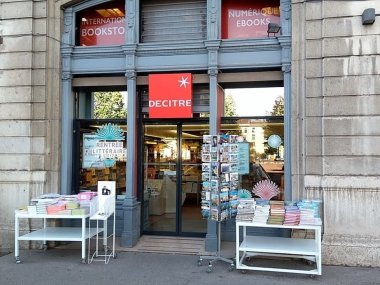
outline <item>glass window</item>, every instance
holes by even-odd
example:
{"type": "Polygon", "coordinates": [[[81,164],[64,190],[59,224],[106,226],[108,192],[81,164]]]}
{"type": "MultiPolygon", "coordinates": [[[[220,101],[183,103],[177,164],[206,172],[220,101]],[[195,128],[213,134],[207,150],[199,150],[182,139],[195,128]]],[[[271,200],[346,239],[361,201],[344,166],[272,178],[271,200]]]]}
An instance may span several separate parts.
{"type": "Polygon", "coordinates": [[[247,162],[250,166],[246,166],[247,172],[241,175],[241,187],[252,192],[259,182],[263,180],[268,180],[274,183],[274,186],[279,188],[280,194],[274,198],[283,200],[284,196],[284,91],[283,87],[276,87],[274,88],[247,88],[225,89],[225,116],[222,120],[221,132],[228,134],[235,134],[243,137],[248,157],[247,162]]]}
{"type": "Polygon", "coordinates": [[[84,46],[94,46],[117,45],[122,45],[125,41],[125,36],[126,32],[125,27],[125,0],[115,0],[92,7],[79,12],[76,15],[76,24],[77,30],[76,39],[77,45],[84,46]]]}
{"type": "Polygon", "coordinates": [[[116,181],[116,194],[122,200],[126,187],[126,165],[127,159],[126,154],[127,124],[126,120],[127,110],[127,91],[116,91],[114,90],[94,92],[83,90],[76,92],[76,116],[74,137],[73,158],[74,163],[73,168],[73,192],[77,193],[80,191],[97,191],[97,187],[98,181],[116,181]]]}
{"type": "Polygon", "coordinates": [[[222,39],[236,39],[259,38],[267,37],[268,24],[273,23],[280,24],[280,0],[263,0],[259,1],[243,0],[235,1],[237,0],[222,0],[222,39]]]}
{"type": "Polygon", "coordinates": [[[260,181],[267,180],[274,183],[274,187],[278,187],[279,193],[274,199],[278,199],[283,200],[284,196],[284,146],[283,142],[284,128],[284,121],[282,116],[267,116],[269,117],[245,118],[238,119],[228,118],[222,119],[221,133],[232,134],[243,137],[244,141],[239,144],[239,149],[241,149],[240,157],[248,157],[240,162],[245,164],[241,169],[247,169],[240,174],[240,187],[248,190],[254,193],[255,189],[260,181]],[[277,136],[281,139],[276,144],[272,144],[270,139],[272,135],[277,136]]]}
{"type": "Polygon", "coordinates": [[[77,171],[73,174],[76,179],[74,182],[76,193],[80,191],[97,191],[97,185],[98,181],[116,181],[116,194],[120,195],[124,194],[126,186],[126,141],[127,127],[125,122],[118,120],[78,120],[76,133],[77,135],[77,148],[74,150],[79,154],[76,158],[77,171]]]}

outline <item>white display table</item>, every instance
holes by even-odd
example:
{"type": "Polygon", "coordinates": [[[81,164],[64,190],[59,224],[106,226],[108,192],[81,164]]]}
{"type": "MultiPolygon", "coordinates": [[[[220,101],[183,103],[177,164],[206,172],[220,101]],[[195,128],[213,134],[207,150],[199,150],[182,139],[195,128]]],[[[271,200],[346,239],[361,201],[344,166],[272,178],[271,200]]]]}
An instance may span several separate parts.
{"type": "Polygon", "coordinates": [[[45,246],[47,241],[80,241],[82,245],[82,257],[81,262],[86,264],[86,239],[94,236],[103,231],[103,228],[86,228],[86,220],[89,216],[89,214],[83,215],[72,215],[50,214],[36,214],[20,213],[16,211],[15,216],[15,255],[16,263],[20,263],[19,252],[19,241],[22,240],[35,241],[42,240],[45,246]],[[43,228],[20,236],[19,231],[19,219],[43,219],[43,228]],[[47,219],[82,219],[81,227],[47,227],[47,219]]]}
{"type": "Polygon", "coordinates": [[[282,225],[260,224],[249,222],[236,221],[236,268],[244,270],[254,270],[269,271],[284,272],[308,274],[312,276],[322,274],[321,261],[321,224],[320,220],[316,225],[308,225],[288,226],[282,225]],[[244,264],[245,258],[258,255],[265,256],[279,256],[305,259],[316,263],[316,268],[311,270],[288,269],[280,268],[272,268],[255,266],[251,266],[244,264]],[[285,238],[286,237],[247,236],[247,227],[269,228],[292,229],[315,230],[315,235],[314,239],[285,238]],[[243,231],[243,239],[240,244],[240,227],[243,231]]]}

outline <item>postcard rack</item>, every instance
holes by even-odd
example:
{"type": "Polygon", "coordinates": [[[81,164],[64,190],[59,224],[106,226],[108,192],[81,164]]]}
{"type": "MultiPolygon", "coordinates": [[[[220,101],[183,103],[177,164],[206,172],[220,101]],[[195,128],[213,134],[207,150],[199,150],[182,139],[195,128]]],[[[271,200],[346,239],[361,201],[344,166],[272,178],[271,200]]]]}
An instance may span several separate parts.
{"type": "Polygon", "coordinates": [[[239,157],[241,153],[240,143],[243,141],[236,135],[219,134],[221,135],[203,135],[202,158],[202,197],[201,206],[203,218],[217,222],[217,249],[216,256],[200,256],[198,260],[198,265],[202,265],[203,259],[211,259],[206,272],[210,273],[213,269],[213,263],[220,260],[230,264],[229,270],[235,269],[235,264],[233,260],[221,256],[221,222],[235,217],[237,213],[238,198],[239,174],[241,173],[239,157]]]}
{"type": "Polygon", "coordinates": [[[213,270],[213,264],[217,261],[222,261],[230,264],[229,268],[227,269],[232,272],[235,268],[235,263],[233,259],[226,258],[221,256],[221,223],[219,220],[217,223],[218,230],[217,239],[217,250],[216,255],[200,256],[199,255],[198,262],[198,266],[202,266],[203,260],[210,260],[208,264],[208,267],[206,271],[207,273],[211,273],[213,270]]]}

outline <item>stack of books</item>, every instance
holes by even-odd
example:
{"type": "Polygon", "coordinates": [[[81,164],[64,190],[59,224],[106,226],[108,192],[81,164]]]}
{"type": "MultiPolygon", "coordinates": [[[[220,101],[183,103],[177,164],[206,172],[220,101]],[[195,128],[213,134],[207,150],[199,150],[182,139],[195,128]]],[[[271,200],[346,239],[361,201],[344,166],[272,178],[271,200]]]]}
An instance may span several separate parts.
{"type": "Polygon", "coordinates": [[[46,210],[48,215],[49,214],[56,214],[61,211],[64,210],[65,210],[65,203],[63,202],[56,202],[58,203],[47,205],[46,210]]]}
{"type": "Polygon", "coordinates": [[[262,200],[260,199],[256,201],[256,208],[254,217],[253,222],[261,224],[266,224],[267,221],[269,216],[270,208],[268,200],[262,200]]]}
{"type": "Polygon", "coordinates": [[[47,207],[50,205],[52,205],[58,202],[58,199],[38,199],[37,206],[36,204],[37,210],[37,214],[47,214],[47,207]]]}
{"type": "Polygon", "coordinates": [[[319,220],[320,218],[319,213],[319,209],[320,201],[300,200],[297,204],[300,210],[300,224],[316,224],[319,220]]]}
{"type": "Polygon", "coordinates": [[[31,205],[27,207],[28,211],[27,209],[28,214],[35,215],[37,214],[37,209],[36,205],[31,205]]]}
{"type": "Polygon", "coordinates": [[[285,208],[284,201],[271,201],[269,202],[270,208],[270,213],[269,217],[267,221],[267,224],[273,224],[282,225],[284,222],[285,208]]]}
{"type": "Polygon", "coordinates": [[[287,205],[285,205],[285,216],[284,225],[299,225],[300,221],[300,211],[297,205],[291,203],[287,205]]]}
{"type": "Polygon", "coordinates": [[[237,221],[247,221],[251,222],[253,220],[255,212],[255,208],[256,204],[255,199],[251,198],[247,198],[249,199],[238,199],[237,213],[236,218],[237,221]]]}

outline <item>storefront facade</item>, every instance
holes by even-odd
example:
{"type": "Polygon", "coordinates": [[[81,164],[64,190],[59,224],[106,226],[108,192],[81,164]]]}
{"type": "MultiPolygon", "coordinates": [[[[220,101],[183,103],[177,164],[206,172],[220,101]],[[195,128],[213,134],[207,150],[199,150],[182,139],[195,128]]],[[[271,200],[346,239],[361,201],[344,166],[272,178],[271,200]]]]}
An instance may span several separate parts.
{"type": "MultiPolygon", "coordinates": [[[[182,147],[200,148],[200,142],[186,142],[185,131],[189,124],[198,125],[198,139],[203,134],[217,134],[222,131],[221,123],[224,95],[223,86],[255,87],[285,86],[287,101],[290,94],[290,24],[289,3],[283,3],[285,17],[280,17],[280,1],[272,1],[270,7],[263,4],[253,6],[248,3],[233,4],[228,1],[222,3],[202,1],[184,1],[173,3],[143,1],[139,3],[119,1],[85,1],[64,9],[65,28],[61,49],[63,68],[63,103],[62,122],[63,129],[62,157],[69,157],[73,152],[70,135],[72,122],[78,119],[93,119],[84,116],[87,112],[74,112],[83,108],[74,106],[74,97],[80,98],[75,102],[85,102],[89,92],[97,88],[115,90],[123,86],[128,93],[126,167],[125,199],[118,202],[118,228],[124,246],[134,246],[143,232],[181,235],[186,234],[205,235],[207,249],[216,250],[216,224],[200,219],[197,226],[189,227],[186,220],[185,197],[191,194],[200,194],[200,172],[189,173],[190,166],[194,169],[198,167],[199,159],[186,160],[182,147]],[[156,82],[167,80],[176,75],[184,77],[193,89],[189,94],[191,109],[177,106],[178,112],[173,108],[153,108],[150,104],[161,104],[168,99],[167,83],[163,82],[156,92],[159,101],[153,99],[152,76],[162,76],[156,82]],[[176,155],[166,160],[149,157],[151,137],[163,140],[176,140],[176,155]],[[165,195],[165,208],[156,205],[147,198],[152,184],[163,183],[160,187],[165,195]],[[266,32],[269,21],[282,25],[282,34],[276,38],[266,32]],[[179,135],[161,137],[154,129],[169,128],[171,132],[179,135]],[[172,22],[184,16],[188,20],[178,27],[171,26],[172,22]],[[151,220],[157,220],[160,213],[170,217],[165,221],[155,221],[156,228],[151,220]],[[113,16],[102,16],[109,10],[115,11],[113,16]],[[220,39],[220,30],[227,42],[220,39]],[[224,79],[217,75],[223,72],[224,79]],[[210,120],[201,120],[202,115],[210,120]],[[160,172],[164,173],[162,178],[158,177],[160,172]],[[126,26],[125,19],[130,19],[126,26]]],[[[72,163],[69,159],[62,161],[61,176],[69,179],[62,180],[61,187],[69,193],[73,190],[72,163]]],[[[230,224],[230,238],[234,236],[230,224]]],[[[289,173],[289,163],[284,173],[289,173]]],[[[290,119],[289,110],[286,115],[290,119]]],[[[70,159],[78,159],[78,155],[70,159]]]]}
{"type": "MultiPolygon", "coordinates": [[[[360,24],[362,10],[367,7],[359,0],[349,4],[326,1],[316,2],[280,0],[256,6],[246,1],[117,1],[95,0],[91,1],[25,2],[2,4],[3,11],[22,11],[7,20],[3,43],[5,50],[1,56],[7,56],[5,76],[1,81],[5,112],[2,119],[4,131],[5,144],[13,147],[3,151],[3,157],[10,157],[10,164],[2,164],[2,187],[9,209],[2,223],[4,232],[11,232],[12,211],[33,196],[49,192],[69,194],[91,187],[94,177],[122,177],[117,205],[117,233],[125,247],[134,247],[142,233],[205,236],[207,250],[216,250],[216,223],[204,220],[196,227],[188,227],[185,199],[198,194],[198,181],[192,171],[197,168],[197,136],[232,131],[228,126],[263,120],[282,119],[283,158],[283,199],[318,198],[324,201],[324,262],[334,264],[352,264],[375,265],[380,242],[373,232],[375,218],[369,215],[379,198],[375,148],[370,150],[378,135],[374,129],[357,127],[362,124],[376,125],[376,114],[378,77],[359,64],[376,61],[371,47],[357,48],[364,40],[375,41],[373,33],[378,21],[371,26],[360,24]],[[224,116],[223,105],[225,88],[283,87],[285,107],[282,118],[229,118],[224,116]],[[126,140],[117,146],[126,154],[117,159],[114,169],[92,173],[83,162],[83,138],[106,124],[118,125],[126,140]],[[177,75],[192,77],[192,94],[190,115],[183,110],[173,117],[167,117],[169,112],[153,113],[151,102],[151,75],[177,75]],[[128,109],[125,119],[98,119],[93,116],[93,92],[127,92],[128,109]],[[163,205],[145,190],[166,179],[165,186],[172,199],[163,205]],[[341,35],[325,22],[337,23],[349,18],[360,30],[350,29],[345,25],[341,35]],[[152,221],[163,211],[174,219],[154,229],[152,221]],[[347,37],[351,44],[339,54],[333,47],[343,45],[336,36],[347,37]],[[16,137],[22,138],[31,148],[26,152],[11,140],[16,137]],[[349,148],[360,139],[365,139],[368,149],[349,148]],[[170,159],[159,144],[171,145],[175,152],[170,159]],[[352,204],[367,205],[366,209],[356,208],[352,214],[344,210],[352,204]],[[15,37],[21,33],[29,44],[22,48],[15,37]],[[16,47],[25,60],[15,60],[11,47],[16,47]],[[350,85],[350,78],[359,84],[367,82],[365,90],[350,85]],[[272,33],[267,30],[270,22],[282,28],[272,33]],[[5,189],[9,184],[20,199],[16,199],[5,189]],[[342,220],[351,222],[350,231],[342,224],[342,220]],[[13,21],[17,21],[20,30],[12,30],[13,21]],[[338,67],[341,61],[348,66],[341,71],[338,67]],[[362,260],[358,261],[357,251],[361,251],[362,260]],[[366,251],[368,240],[373,250],[366,251]],[[29,21],[33,29],[27,29],[29,21]],[[354,97],[365,93],[366,97],[354,97]],[[355,108],[359,102],[363,108],[355,108]]],[[[233,237],[233,221],[223,228],[224,239],[233,237]]],[[[365,1],[376,6],[375,1],[365,1]]]]}

